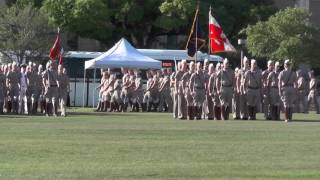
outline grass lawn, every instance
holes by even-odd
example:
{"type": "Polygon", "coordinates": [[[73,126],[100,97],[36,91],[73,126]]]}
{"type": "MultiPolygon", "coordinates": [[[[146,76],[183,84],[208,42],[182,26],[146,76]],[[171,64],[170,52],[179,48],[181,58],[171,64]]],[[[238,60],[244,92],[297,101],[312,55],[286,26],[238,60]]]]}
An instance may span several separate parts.
{"type": "Polygon", "coordinates": [[[312,114],[307,115],[301,114],[294,114],[295,121],[288,123],[262,120],[252,121],[180,121],[171,119],[171,114],[161,113],[76,113],[82,111],[92,111],[87,109],[71,109],[73,114],[65,118],[47,118],[40,116],[0,116],[0,179],[102,179],[281,179],[320,179],[320,115],[312,114]]]}

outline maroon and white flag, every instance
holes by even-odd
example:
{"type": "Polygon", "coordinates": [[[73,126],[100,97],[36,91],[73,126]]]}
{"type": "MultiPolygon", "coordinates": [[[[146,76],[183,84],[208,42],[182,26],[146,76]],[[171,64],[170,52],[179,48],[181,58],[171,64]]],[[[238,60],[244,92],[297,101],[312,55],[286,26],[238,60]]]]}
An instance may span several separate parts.
{"type": "Polygon", "coordinates": [[[49,54],[49,58],[52,60],[56,60],[60,57],[61,51],[61,46],[60,33],[58,28],[58,32],[56,38],[56,39],[53,46],[50,50],[49,54]]]}
{"type": "Polygon", "coordinates": [[[211,13],[211,9],[210,8],[209,15],[209,31],[210,47],[211,53],[216,53],[230,51],[236,51],[235,49],[229,41],[223,31],[221,27],[211,13]]]}

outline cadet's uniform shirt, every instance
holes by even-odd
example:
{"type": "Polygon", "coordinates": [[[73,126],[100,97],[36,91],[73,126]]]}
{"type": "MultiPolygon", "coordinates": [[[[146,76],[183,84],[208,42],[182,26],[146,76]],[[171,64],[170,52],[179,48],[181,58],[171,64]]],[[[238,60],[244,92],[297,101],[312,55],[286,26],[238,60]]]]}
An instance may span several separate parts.
{"type": "Polygon", "coordinates": [[[296,73],[291,70],[284,70],[280,72],[279,77],[279,83],[281,83],[282,87],[282,95],[283,93],[282,99],[285,107],[293,107],[293,103],[295,102],[296,94],[293,86],[297,79],[296,73]]]}
{"type": "Polygon", "coordinates": [[[51,86],[57,86],[57,77],[58,75],[56,71],[52,70],[45,70],[42,76],[45,80],[45,84],[50,87],[51,86]]]}
{"type": "Polygon", "coordinates": [[[258,102],[259,104],[260,96],[260,90],[259,90],[261,87],[261,75],[258,70],[254,71],[250,71],[252,70],[245,72],[245,80],[247,84],[247,87],[245,87],[247,91],[247,105],[252,106],[257,106],[258,102]]]}
{"type": "Polygon", "coordinates": [[[4,100],[5,95],[6,93],[5,94],[6,90],[6,78],[4,74],[0,73],[0,102],[3,102],[4,100]]]}
{"type": "Polygon", "coordinates": [[[217,75],[217,77],[216,81],[220,83],[220,87],[217,87],[218,90],[219,88],[220,94],[220,101],[222,106],[227,106],[231,105],[232,101],[233,94],[234,78],[234,72],[232,69],[228,68],[229,69],[219,71],[217,75]]]}

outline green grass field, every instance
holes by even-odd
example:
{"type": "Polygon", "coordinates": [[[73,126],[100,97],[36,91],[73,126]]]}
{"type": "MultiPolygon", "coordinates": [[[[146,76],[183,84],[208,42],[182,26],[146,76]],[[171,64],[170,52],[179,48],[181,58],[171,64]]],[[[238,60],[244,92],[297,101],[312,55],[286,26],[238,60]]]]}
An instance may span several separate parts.
{"type": "Polygon", "coordinates": [[[172,119],[171,114],[161,113],[76,113],[82,111],[92,111],[87,109],[72,109],[73,113],[66,118],[47,118],[39,116],[29,117],[13,116],[0,116],[0,179],[115,179],[281,179],[320,179],[320,116],[315,114],[305,115],[294,115],[295,121],[288,123],[262,120],[252,121],[181,121],[172,119]]]}

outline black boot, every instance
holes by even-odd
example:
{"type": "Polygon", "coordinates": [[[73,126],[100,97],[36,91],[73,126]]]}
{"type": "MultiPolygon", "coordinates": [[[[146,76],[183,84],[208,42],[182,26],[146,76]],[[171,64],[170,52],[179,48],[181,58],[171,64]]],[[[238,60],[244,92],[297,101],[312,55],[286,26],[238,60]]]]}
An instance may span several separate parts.
{"type": "Polygon", "coordinates": [[[194,110],[192,106],[188,106],[187,109],[188,107],[188,114],[189,120],[194,120],[194,110]]]}
{"type": "Polygon", "coordinates": [[[100,101],[99,100],[97,107],[95,111],[97,112],[101,111],[102,102],[100,101]]]}
{"type": "Polygon", "coordinates": [[[202,118],[201,119],[202,113],[202,106],[199,107],[197,106],[196,105],[197,109],[197,114],[196,112],[197,116],[197,120],[201,120],[202,118]]]}
{"type": "Polygon", "coordinates": [[[142,112],[146,112],[146,103],[143,103],[141,104],[142,112]]]}
{"type": "Polygon", "coordinates": [[[139,109],[139,103],[137,101],[135,104],[136,112],[139,112],[140,107],[139,109]]]}

